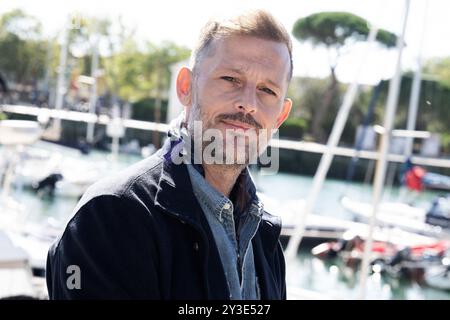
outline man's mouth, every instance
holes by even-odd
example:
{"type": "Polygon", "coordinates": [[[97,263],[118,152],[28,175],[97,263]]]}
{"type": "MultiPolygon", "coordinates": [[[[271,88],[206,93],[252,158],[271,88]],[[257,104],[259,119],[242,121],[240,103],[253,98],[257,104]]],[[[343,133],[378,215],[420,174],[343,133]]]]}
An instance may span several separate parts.
{"type": "Polygon", "coordinates": [[[225,124],[228,127],[235,130],[240,129],[244,131],[251,129],[255,129],[254,127],[250,125],[239,121],[227,120],[221,120],[221,122],[225,124]]]}

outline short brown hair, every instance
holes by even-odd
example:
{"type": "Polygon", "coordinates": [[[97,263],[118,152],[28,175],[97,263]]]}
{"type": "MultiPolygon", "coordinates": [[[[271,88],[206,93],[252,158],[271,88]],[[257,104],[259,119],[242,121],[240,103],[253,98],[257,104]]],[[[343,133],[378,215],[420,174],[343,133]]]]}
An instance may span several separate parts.
{"type": "Polygon", "coordinates": [[[269,13],[263,10],[255,10],[226,19],[222,20],[212,19],[202,28],[198,42],[192,53],[191,64],[195,75],[200,59],[208,52],[214,39],[221,39],[235,35],[248,36],[284,43],[287,47],[290,59],[290,71],[287,80],[291,80],[293,68],[292,53],[292,44],[290,36],[284,27],[269,13]]]}

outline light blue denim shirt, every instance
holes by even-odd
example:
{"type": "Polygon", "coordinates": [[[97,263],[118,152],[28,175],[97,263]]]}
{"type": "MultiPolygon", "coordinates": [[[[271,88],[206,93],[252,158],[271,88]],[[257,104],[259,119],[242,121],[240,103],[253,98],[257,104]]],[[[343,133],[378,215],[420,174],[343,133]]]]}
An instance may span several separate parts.
{"type": "Polygon", "coordinates": [[[193,188],[193,191],[206,217],[214,237],[221,259],[230,292],[230,299],[235,300],[256,300],[260,299],[259,287],[255,269],[252,244],[251,241],[257,231],[263,212],[262,205],[257,198],[253,200],[247,212],[243,213],[244,217],[238,229],[238,234],[236,234],[235,223],[233,216],[234,209],[232,201],[214,188],[206,181],[201,173],[191,164],[187,164],[188,170],[193,188]]]}

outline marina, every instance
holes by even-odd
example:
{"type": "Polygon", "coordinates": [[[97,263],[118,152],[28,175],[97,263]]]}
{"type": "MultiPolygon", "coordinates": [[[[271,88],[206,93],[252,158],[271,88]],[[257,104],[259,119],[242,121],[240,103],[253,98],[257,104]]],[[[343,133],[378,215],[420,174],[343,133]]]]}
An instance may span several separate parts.
{"type": "MultiPolygon", "coordinates": [[[[232,181],[229,189],[222,190],[227,181],[225,175],[216,186],[208,173],[202,174],[207,185],[228,199],[212,221],[199,196],[192,175],[189,185],[198,202],[186,202],[189,206],[200,205],[206,216],[221,259],[229,298],[260,297],[264,294],[280,297],[282,289],[262,291],[260,276],[270,274],[276,283],[286,271],[287,300],[450,300],[450,133],[448,129],[448,102],[450,98],[450,78],[441,71],[450,66],[450,58],[427,57],[422,49],[433,25],[427,11],[437,9],[426,0],[419,3],[405,0],[394,9],[397,28],[340,9],[335,11],[321,9],[292,19],[288,32],[306,50],[327,52],[329,71],[323,78],[306,73],[293,74],[293,61],[299,59],[287,39],[290,69],[285,95],[293,100],[281,99],[272,79],[255,79],[256,86],[239,71],[236,76],[214,76],[205,87],[238,92],[239,101],[232,105],[240,111],[232,116],[229,105],[211,119],[210,126],[232,128],[234,134],[254,128],[269,129],[272,119],[276,134],[268,146],[271,157],[270,167],[262,161],[247,165],[256,190],[253,206],[241,206],[242,179],[232,181]],[[285,268],[277,264],[269,266],[274,274],[257,271],[278,259],[267,259],[266,247],[255,249],[263,237],[272,236],[274,221],[261,215],[248,242],[240,238],[255,204],[281,221],[280,245],[274,247],[285,268]],[[387,57],[388,76],[372,71],[376,55],[387,57]],[[231,208],[233,228],[228,230],[222,214],[231,208]],[[376,80],[367,84],[363,78],[370,71],[376,80]],[[412,27],[419,36],[409,46],[412,27]],[[254,100],[241,100],[254,89],[254,100]],[[419,27],[411,21],[412,17],[423,19],[419,27]],[[352,70],[342,81],[342,70],[352,70]],[[232,266],[224,263],[224,257],[236,263],[232,266]],[[336,65],[350,56],[351,63],[336,65]],[[218,241],[222,230],[225,242],[218,241]],[[345,56],[353,48],[357,54],[345,56]]],[[[79,232],[77,227],[65,229],[76,212],[79,201],[92,185],[152,156],[168,140],[167,133],[178,122],[189,128],[189,119],[176,118],[180,112],[200,108],[198,84],[195,72],[185,68],[192,49],[170,42],[141,44],[122,22],[94,17],[69,16],[53,38],[44,39],[39,27],[29,29],[17,21],[38,22],[19,9],[0,15],[0,51],[10,46],[30,46],[22,52],[37,52],[26,57],[41,71],[16,74],[25,62],[8,51],[0,65],[0,299],[50,299],[45,276],[55,271],[48,250],[61,236],[79,232]],[[17,25],[39,36],[28,38],[12,27],[17,25]]],[[[149,289],[162,296],[180,284],[173,273],[182,264],[172,262],[187,258],[186,269],[197,268],[198,251],[205,256],[206,232],[198,232],[203,242],[173,241],[178,236],[202,229],[188,214],[195,212],[170,198],[165,203],[157,201],[162,182],[172,187],[174,199],[180,185],[166,175],[165,162],[161,174],[154,184],[139,180],[149,197],[144,205],[148,222],[155,218],[164,227],[150,235],[145,227],[144,237],[161,237],[163,245],[170,243],[168,258],[148,266],[141,261],[155,259],[150,253],[166,254],[166,249],[144,245],[131,259],[119,259],[119,247],[126,247],[127,238],[119,238],[125,227],[122,223],[110,239],[121,239],[106,258],[97,253],[95,259],[108,261],[107,268],[88,267],[94,278],[111,267],[113,277],[124,276],[125,265],[110,266],[118,261],[147,267],[141,278],[153,275],[148,268],[169,273],[156,280],[168,284],[165,292],[149,289]],[[172,217],[162,221],[149,209],[167,211],[172,217]],[[180,248],[187,249],[177,256],[171,252],[180,248]]],[[[75,250],[60,245],[65,255],[88,255],[96,243],[84,243],[74,236],[75,250]]],[[[267,39],[252,35],[242,42],[243,47],[253,42],[267,45],[267,39]]],[[[101,230],[108,220],[85,239],[92,239],[108,233],[101,230]]],[[[133,293],[154,282],[152,278],[131,288],[133,293]]],[[[62,296],[78,297],[66,282],[62,296]]],[[[177,293],[186,296],[187,285],[177,293]]],[[[380,17],[385,9],[379,4],[380,17]]],[[[235,39],[231,36],[219,45],[235,39]]],[[[200,112],[199,119],[209,114],[200,112]]],[[[230,45],[229,51],[239,50],[230,45]]]]}
{"type": "MultiPolygon", "coordinates": [[[[9,294],[35,294],[45,296],[44,272],[46,255],[48,248],[70,217],[78,200],[77,196],[58,194],[40,196],[22,183],[17,183],[11,190],[11,196],[27,209],[26,223],[14,228],[11,219],[2,210],[1,221],[3,234],[7,236],[15,247],[23,249],[22,253],[27,255],[34,275],[32,290],[26,280],[26,274],[19,270],[2,269],[3,279],[9,279],[4,283],[12,283],[2,288],[9,288],[9,294]]],[[[320,196],[328,201],[321,201],[317,209],[317,213],[308,217],[304,239],[299,250],[297,272],[303,276],[296,279],[289,288],[293,298],[299,296],[310,299],[319,297],[333,299],[332,295],[328,296],[324,290],[319,294],[323,277],[337,277],[336,271],[337,265],[322,261],[312,256],[310,252],[313,247],[323,242],[340,239],[349,230],[357,234],[367,234],[367,225],[353,221],[353,214],[342,205],[342,197],[346,194],[358,195],[358,199],[371,199],[371,186],[355,182],[348,183],[337,180],[326,180],[320,196]],[[321,270],[320,277],[316,271],[309,270],[315,266],[321,270]],[[307,274],[312,275],[309,281],[307,274]]],[[[285,246],[293,232],[292,217],[301,213],[305,200],[307,187],[311,182],[311,177],[280,173],[276,175],[260,174],[254,178],[258,183],[261,198],[268,212],[282,217],[283,225],[281,241],[285,246]]],[[[88,155],[84,155],[78,150],[39,140],[30,149],[38,150],[60,154],[64,158],[71,158],[81,162],[86,161],[94,164],[100,161],[109,159],[110,154],[102,151],[93,151],[88,155]]],[[[379,229],[374,235],[375,239],[388,241],[401,245],[428,244],[434,242],[433,238],[408,232],[399,228],[388,230],[379,229]]],[[[450,298],[446,293],[432,288],[424,289],[427,293],[421,296],[417,285],[403,281],[401,289],[391,289],[400,293],[387,294],[386,285],[376,289],[382,291],[376,297],[385,299],[396,298],[409,295],[422,299],[429,297],[443,297],[450,298]]],[[[142,159],[141,156],[121,154],[117,160],[116,171],[142,159]]],[[[430,202],[439,192],[427,191],[420,196],[418,209],[426,210],[430,202]]],[[[333,283],[339,288],[343,286],[350,292],[355,292],[355,284],[348,280],[336,278],[333,283]]],[[[386,191],[386,200],[393,199],[399,196],[400,190],[397,186],[386,191]]],[[[0,152],[5,152],[3,147],[0,152]]]]}

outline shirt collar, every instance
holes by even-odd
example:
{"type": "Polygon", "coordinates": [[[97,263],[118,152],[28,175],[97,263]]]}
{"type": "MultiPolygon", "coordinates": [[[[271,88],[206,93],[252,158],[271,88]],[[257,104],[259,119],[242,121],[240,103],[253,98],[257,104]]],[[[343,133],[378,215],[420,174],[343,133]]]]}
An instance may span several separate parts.
{"type": "Polygon", "coordinates": [[[246,188],[251,186],[255,189],[254,185],[249,174],[246,169],[244,169],[245,173],[239,176],[234,188],[235,192],[238,193],[237,197],[241,196],[244,192],[250,195],[247,201],[243,207],[236,206],[236,201],[234,203],[228,198],[209,184],[199,170],[197,166],[191,164],[187,164],[188,171],[190,176],[193,189],[195,195],[199,199],[216,215],[220,222],[223,220],[223,215],[228,214],[236,216],[242,214],[249,213],[258,216],[262,216],[263,206],[255,192],[250,191],[246,188]]]}
{"type": "MultiPolygon", "coordinates": [[[[252,203],[260,203],[256,194],[256,188],[248,170],[248,168],[244,168],[240,174],[230,194],[231,201],[229,199],[209,185],[204,178],[205,174],[203,166],[194,161],[194,143],[190,143],[190,166],[195,169],[197,173],[201,175],[206,185],[202,184],[202,190],[206,191],[207,187],[211,188],[215,191],[207,192],[214,196],[214,200],[217,201],[218,205],[225,205],[225,199],[229,201],[229,204],[234,205],[236,210],[240,213],[248,211],[252,203]]],[[[183,139],[190,138],[184,122],[185,114],[183,111],[179,116],[172,121],[169,126],[169,137],[174,140],[180,143],[184,143],[183,139]]]]}

